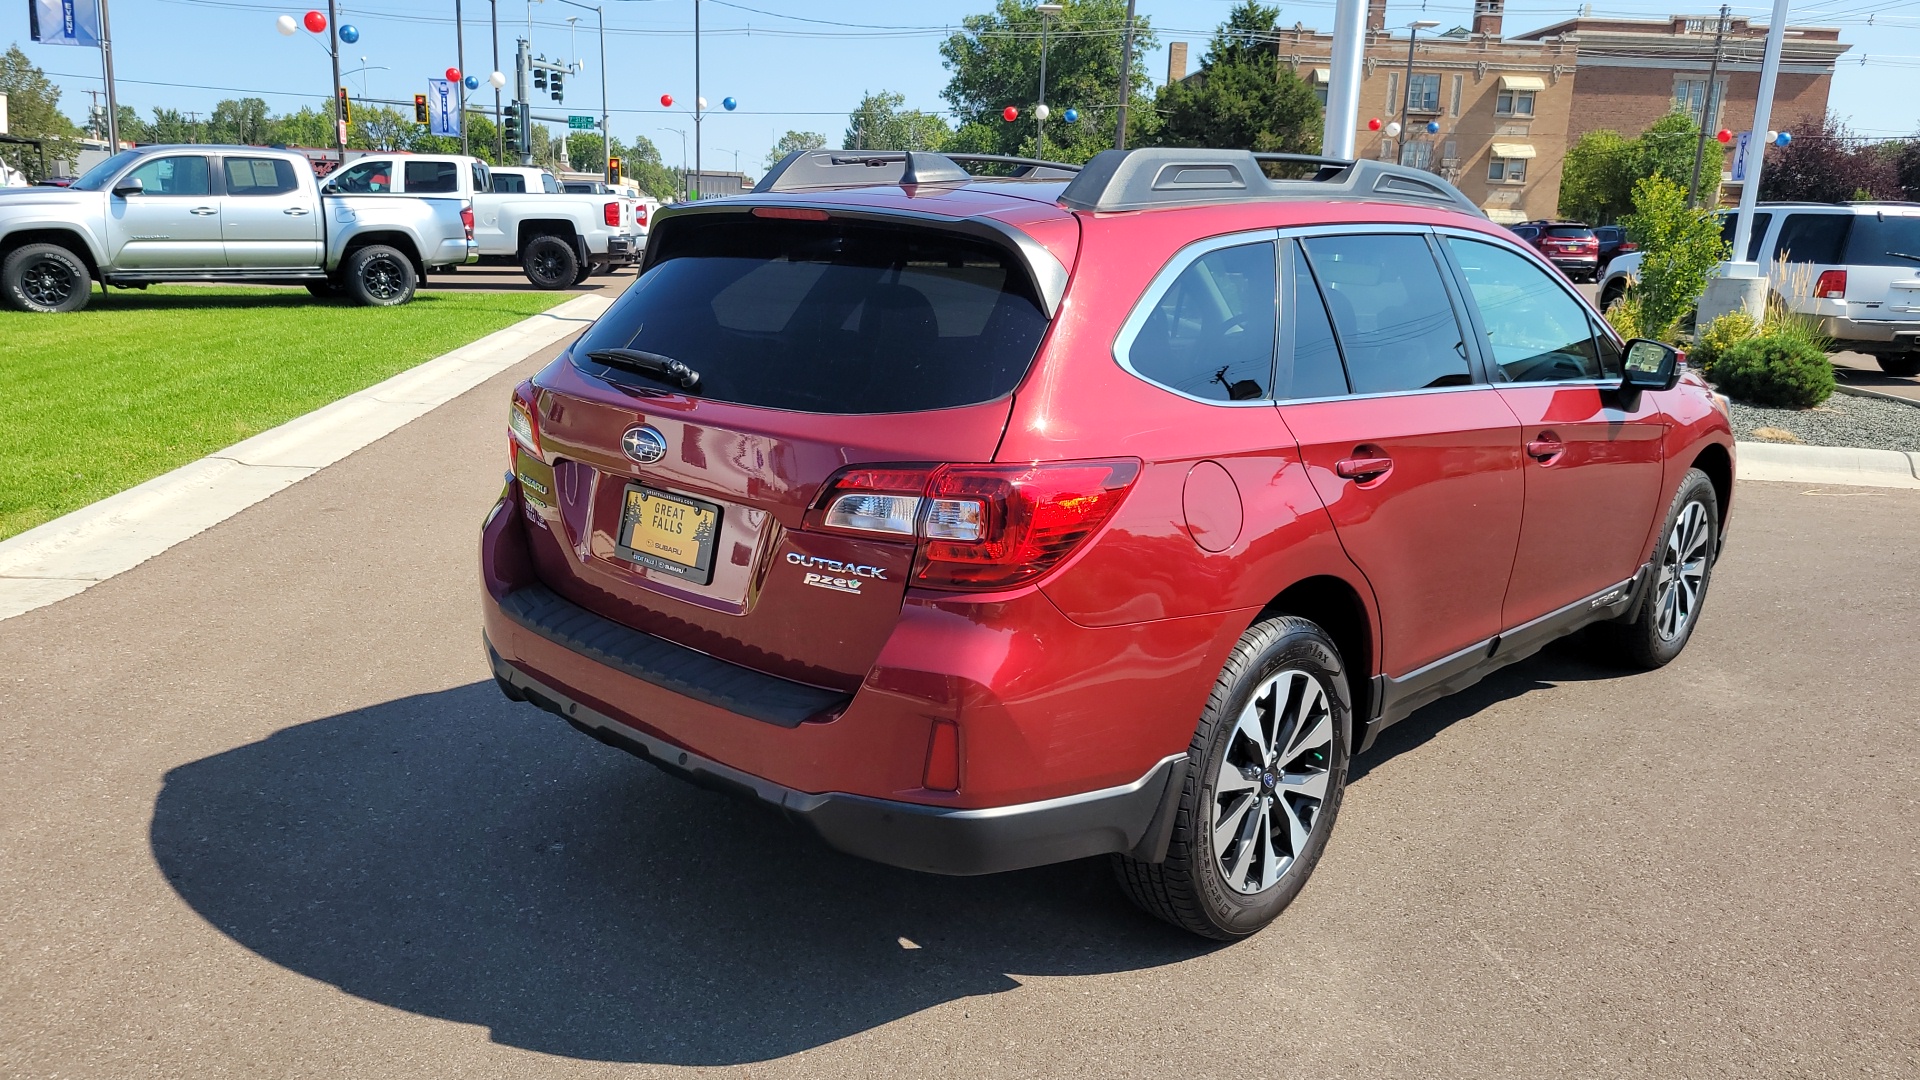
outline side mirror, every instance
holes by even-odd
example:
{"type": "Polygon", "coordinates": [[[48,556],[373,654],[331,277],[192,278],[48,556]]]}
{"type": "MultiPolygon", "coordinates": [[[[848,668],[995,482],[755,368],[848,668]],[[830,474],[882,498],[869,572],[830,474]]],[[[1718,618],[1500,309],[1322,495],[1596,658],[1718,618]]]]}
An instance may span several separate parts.
{"type": "Polygon", "coordinates": [[[137,178],[126,178],[118,182],[112,190],[115,196],[125,197],[144,193],[144,186],[143,181],[137,178]]]}
{"type": "Polygon", "coordinates": [[[1679,375],[1680,353],[1672,346],[1649,339],[1633,339],[1625,344],[1623,390],[1669,390],[1676,384],[1679,375]]]}
{"type": "Polygon", "coordinates": [[[320,190],[322,194],[339,194],[340,190],[336,182],[329,181],[321,186],[320,190]]]}

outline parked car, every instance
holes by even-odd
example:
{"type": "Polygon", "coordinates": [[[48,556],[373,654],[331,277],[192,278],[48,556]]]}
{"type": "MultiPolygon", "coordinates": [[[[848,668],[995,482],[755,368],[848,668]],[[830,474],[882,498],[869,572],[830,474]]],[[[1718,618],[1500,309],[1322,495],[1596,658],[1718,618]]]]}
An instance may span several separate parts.
{"type": "MultiPolygon", "coordinates": [[[[1790,310],[1817,318],[1835,348],[1872,355],[1885,373],[1898,376],[1920,375],[1920,202],[1868,202],[1844,204],[1761,202],[1756,209],[1747,252],[1748,262],[1757,262],[1771,278],[1770,293],[1790,310]]],[[[1600,295],[1603,308],[1619,299],[1638,272],[1641,257],[1637,253],[1616,258],[1602,282],[1600,295]]],[[[1736,225],[1734,213],[1722,213],[1722,237],[1731,245],[1736,225]]]]}
{"type": "MultiPolygon", "coordinates": [[[[613,196],[621,201],[621,222],[633,242],[633,258],[636,262],[645,244],[648,207],[645,202],[626,189],[597,180],[563,180],[559,182],[564,193],[581,195],[613,196]]],[[[604,272],[596,265],[595,273],[604,272]]]]}
{"type": "Polygon", "coordinates": [[[1625,228],[1621,226],[1603,226],[1592,229],[1598,245],[1598,271],[1604,273],[1612,259],[1618,255],[1638,250],[1637,244],[1628,239],[1625,228]]]}
{"type": "Polygon", "coordinates": [[[396,199],[343,196],[331,181],[322,192],[306,159],[295,153],[250,147],[156,145],[115,153],[66,188],[40,187],[0,191],[0,293],[13,308],[45,312],[74,311],[86,306],[95,279],[116,287],[141,288],[157,282],[200,281],[304,284],[318,296],[338,291],[367,306],[406,303],[429,271],[477,260],[470,205],[459,193],[396,199]]]}
{"type": "Polygon", "coordinates": [[[1662,343],[1621,340],[1552,266],[1435,175],[1386,163],[1329,161],[1308,180],[1269,180],[1246,151],[1155,148],[1100,153],[1071,179],[974,178],[941,154],[792,154],[749,194],[660,211],[642,277],[563,354],[510,395],[508,482],[483,525],[480,554],[486,647],[501,690],[677,775],[774,806],[840,850],[915,870],[970,875],[1111,854],[1123,889],[1146,911],[1201,935],[1229,940],[1258,931],[1300,891],[1333,827],[1350,761],[1395,721],[1582,626],[1604,623],[1604,643],[1643,668],[1673,661],[1695,630],[1727,522],[1735,464],[1725,404],[1662,343]]]}
{"type": "Polygon", "coordinates": [[[1585,224],[1574,222],[1558,222],[1539,220],[1513,226],[1512,231],[1532,246],[1574,281],[1594,281],[1599,271],[1600,246],[1592,229],[1585,224]]]}

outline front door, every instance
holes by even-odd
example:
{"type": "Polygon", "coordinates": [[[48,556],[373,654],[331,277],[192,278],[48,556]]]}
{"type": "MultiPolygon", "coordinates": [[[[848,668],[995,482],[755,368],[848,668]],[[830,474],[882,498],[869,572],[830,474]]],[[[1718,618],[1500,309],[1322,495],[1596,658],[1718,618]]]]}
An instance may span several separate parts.
{"type": "Polygon", "coordinates": [[[1284,242],[1295,286],[1281,323],[1294,327],[1294,378],[1304,358],[1336,346],[1344,364],[1345,392],[1279,406],[1343,544],[1374,590],[1381,621],[1381,670],[1397,680],[1489,640],[1500,632],[1501,606],[1518,539],[1523,499],[1520,436],[1512,412],[1478,375],[1435,252],[1424,232],[1329,235],[1284,242]]]}
{"type": "Polygon", "coordinates": [[[321,223],[311,195],[301,186],[292,161],[268,157],[225,156],[219,160],[226,191],[220,201],[226,259],[228,267],[262,270],[285,269],[318,269],[323,265],[321,223]]]}
{"type": "Polygon", "coordinates": [[[1621,395],[1619,349],[1608,332],[1595,326],[1586,308],[1540,264],[1503,245],[1451,236],[1444,243],[1465,280],[1474,318],[1490,355],[1497,391],[1519,420],[1525,449],[1525,509],[1518,548],[1503,610],[1503,629],[1510,629],[1621,584],[1639,568],[1655,517],[1663,480],[1663,422],[1653,393],[1621,395]]]}
{"type": "Polygon", "coordinates": [[[213,192],[208,158],[197,153],[150,157],[121,180],[140,179],[143,192],[109,198],[108,220],[113,262],[118,270],[211,270],[225,267],[220,209],[213,192]]]}

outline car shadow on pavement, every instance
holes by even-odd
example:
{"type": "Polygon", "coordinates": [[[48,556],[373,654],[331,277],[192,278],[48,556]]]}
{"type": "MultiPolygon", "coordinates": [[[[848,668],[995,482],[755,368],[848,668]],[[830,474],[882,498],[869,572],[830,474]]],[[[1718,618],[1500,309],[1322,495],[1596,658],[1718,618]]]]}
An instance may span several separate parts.
{"type": "Polygon", "coordinates": [[[1020,975],[1070,975],[1135,970],[1187,960],[1215,948],[1137,913],[1112,885],[1103,859],[980,878],[942,878],[882,867],[833,852],[772,813],[692,787],[574,732],[552,716],[505,700],[489,680],[288,727],[263,740],[172,769],[156,802],[149,840],[160,870],[190,907],[243,946],[288,969],[394,1008],[489,1028],[497,1043],[582,1059],[698,1065],[736,1064],[775,1058],[834,1041],[955,999],[1013,989],[1020,975]]]}

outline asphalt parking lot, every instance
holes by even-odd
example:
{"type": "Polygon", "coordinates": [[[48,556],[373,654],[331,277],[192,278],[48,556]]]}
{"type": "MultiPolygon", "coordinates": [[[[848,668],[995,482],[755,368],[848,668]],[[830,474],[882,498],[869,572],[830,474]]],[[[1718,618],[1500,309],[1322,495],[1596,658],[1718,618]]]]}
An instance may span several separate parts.
{"type": "Polygon", "coordinates": [[[1920,1076],[1920,758],[1911,631],[1920,623],[1920,570],[1910,558],[1920,493],[1745,483],[1699,633],[1678,663],[1649,675],[1598,665],[1575,638],[1405,722],[1361,759],[1328,854],[1296,905],[1259,937],[1227,948],[1189,939],[1130,910],[1096,861],[973,880],[924,877],[829,853],[768,814],[683,785],[493,690],[478,643],[476,528],[500,484],[503,401],[531,361],[223,524],[84,594],[0,624],[0,793],[0,1075],[27,1077],[555,1077],[669,1074],[679,1067],[734,1066],[747,1076],[958,1076],[1719,1077],[1920,1076]]]}

